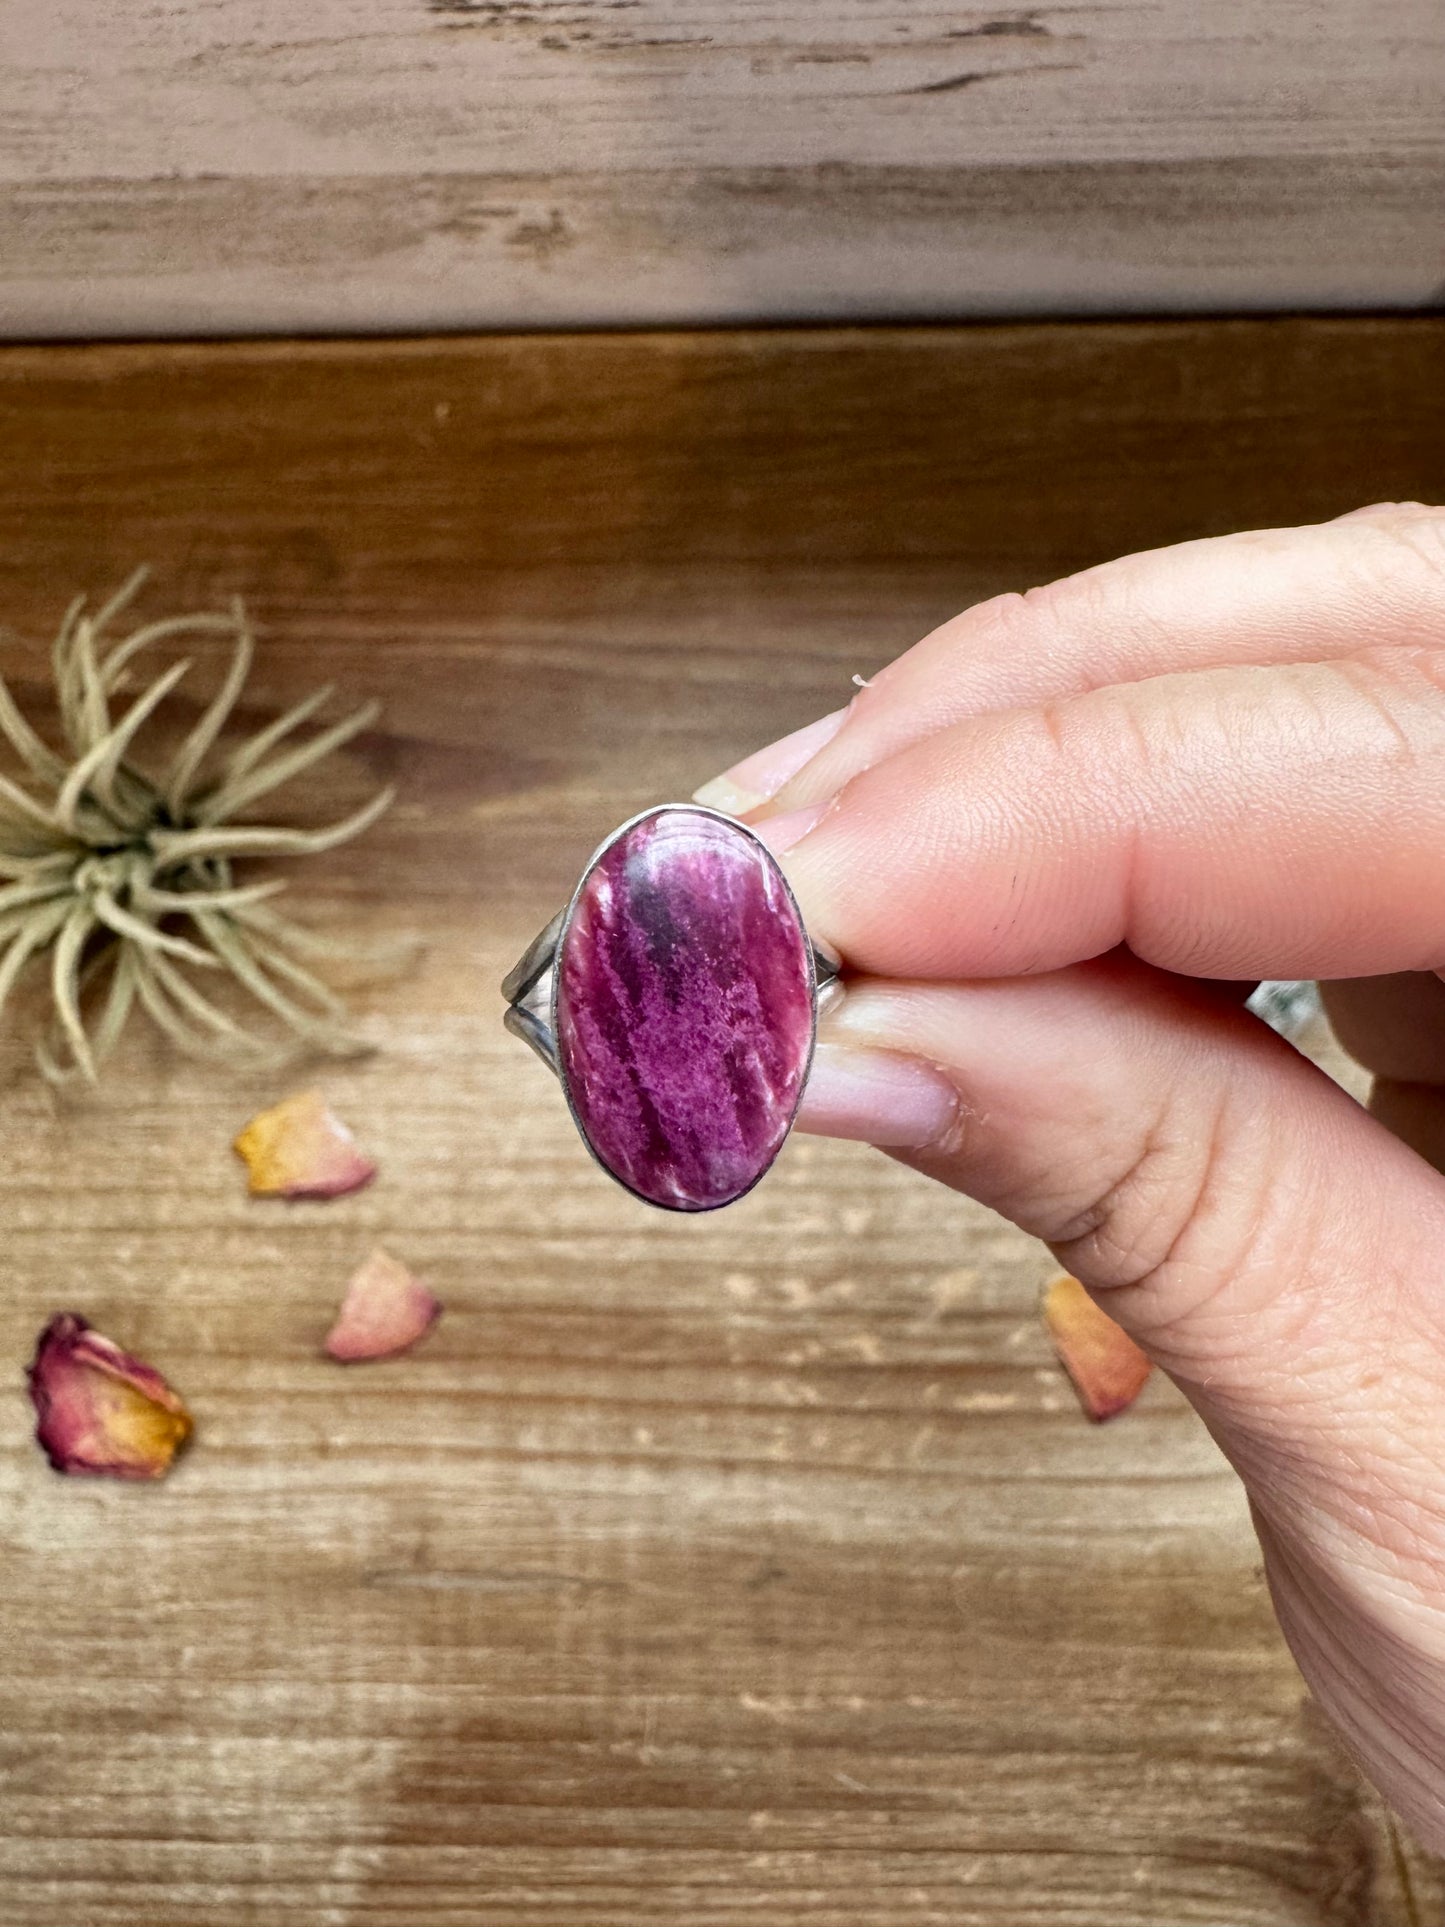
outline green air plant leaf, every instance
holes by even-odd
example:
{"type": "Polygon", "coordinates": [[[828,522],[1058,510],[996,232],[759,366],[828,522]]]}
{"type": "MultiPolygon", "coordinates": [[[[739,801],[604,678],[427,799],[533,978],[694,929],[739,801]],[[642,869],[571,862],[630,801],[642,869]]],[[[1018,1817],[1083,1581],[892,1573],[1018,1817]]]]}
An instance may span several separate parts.
{"type": "Polygon", "coordinates": [[[112,641],[110,631],[146,578],[142,569],[92,615],[80,597],[66,611],[51,654],[64,753],[43,741],[0,680],[0,735],[22,765],[19,780],[0,774],[0,1013],[26,973],[47,976],[51,1012],[35,1050],[41,1070],[53,1082],[95,1077],[137,1008],[181,1050],[215,1061],[249,1067],[278,1063],[298,1048],[353,1055],[366,1047],[345,1028],[342,1002],[297,956],[323,960],[357,953],[262,906],[286,887],[283,881],[238,882],[233,865],[253,856],[298,857],[325,852],[364,832],[392,800],[389,788],[337,823],[311,829],[236,820],[240,812],[312,770],[377,720],[374,703],[308,736],[297,737],[331,697],[323,688],[223,754],[217,748],[245,685],[256,645],[243,608],[167,618],[112,641]],[[188,657],[162,669],[127,702],[127,672],[141,654],[160,642],[195,642],[218,635],[231,638],[231,657],[220,684],[166,768],[151,772],[132,760],[139,737],[192,667],[188,657]],[[226,983],[266,1026],[257,1033],[206,994],[226,983]]]}

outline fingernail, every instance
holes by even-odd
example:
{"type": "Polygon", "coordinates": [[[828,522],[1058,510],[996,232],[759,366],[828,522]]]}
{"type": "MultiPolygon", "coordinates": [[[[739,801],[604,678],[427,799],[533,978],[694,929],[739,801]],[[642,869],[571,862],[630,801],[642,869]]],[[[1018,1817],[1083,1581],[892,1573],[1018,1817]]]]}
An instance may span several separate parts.
{"type": "Polygon", "coordinates": [[[886,1148],[920,1148],[940,1141],[950,1129],[957,1110],[957,1092],[941,1073],[919,1060],[896,1053],[819,1042],[797,1117],[797,1128],[813,1134],[862,1141],[886,1148]]]}
{"type": "Polygon", "coordinates": [[[694,802],[734,815],[742,815],[766,802],[836,735],[848,711],[845,707],[810,724],[750,755],[693,793],[694,802]]]}
{"type": "Polygon", "coordinates": [[[750,827],[775,855],[782,855],[796,845],[820,820],[833,805],[831,800],[767,819],[750,827]]]}

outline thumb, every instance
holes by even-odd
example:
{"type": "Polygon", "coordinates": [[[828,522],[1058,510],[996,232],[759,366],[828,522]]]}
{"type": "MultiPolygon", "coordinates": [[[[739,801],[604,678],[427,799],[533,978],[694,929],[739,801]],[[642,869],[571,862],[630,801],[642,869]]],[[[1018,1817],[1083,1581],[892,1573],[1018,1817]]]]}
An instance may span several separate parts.
{"type": "Polygon", "coordinates": [[[1427,1838],[1445,1846],[1445,1381],[1440,1342],[1445,1181],[1274,1033],[1214,991],[1116,954],[1044,976],[956,985],[859,982],[824,1028],[799,1123],[803,1128],[882,1141],[920,1170],[991,1205],[1045,1241],[1190,1397],[1248,1485],[1288,1636],[1320,1700],[1337,1714],[1377,1781],[1427,1838]]]}
{"type": "Polygon", "coordinates": [[[855,979],[837,1012],[825,1020],[799,1126],[883,1142],[913,1166],[991,1206],[1043,1240],[1171,1374],[1219,1421],[1271,1432],[1319,1400],[1337,1400],[1358,1375],[1368,1332],[1399,1313],[1384,1280],[1398,1272],[1401,1292],[1432,1285],[1445,1239],[1445,1182],[1312,1065],[1219,989],[1157,971],[1122,952],[1041,976],[949,985],[855,979]],[[894,1076],[877,1076],[877,1053],[887,1053],[894,1076]]]}

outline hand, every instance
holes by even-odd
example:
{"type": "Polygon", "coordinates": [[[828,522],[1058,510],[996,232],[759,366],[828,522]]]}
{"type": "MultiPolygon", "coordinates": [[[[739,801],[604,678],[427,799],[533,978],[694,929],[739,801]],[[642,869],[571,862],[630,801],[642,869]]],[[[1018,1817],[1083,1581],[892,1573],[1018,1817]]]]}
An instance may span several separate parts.
{"type": "Polygon", "coordinates": [[[1248,533],[1127,558],[1026,595],[1001,596],[950,621],[874,678],[845,711],[752,758],[699,795],[746,815],[782,856],[811,930],[837,945],[852,972],[848,996],[821,1034],[801,1126],[871,1140],[1041,1237],[1186,1392],[1246,1483],[1281,1624],[1307,1678],[1378,1785],[1428,1844],[1445,1849],[1445,1182],[1427,1160],[1445,1156],[1445,799],[1445,510],[1383,505],[1321,527],[1248,533]],[[1329,979],[1328,1007],[1345,1044],[1377,1075],[1372,1116],[1239,1005],[1262,977],[1329,979]]]}

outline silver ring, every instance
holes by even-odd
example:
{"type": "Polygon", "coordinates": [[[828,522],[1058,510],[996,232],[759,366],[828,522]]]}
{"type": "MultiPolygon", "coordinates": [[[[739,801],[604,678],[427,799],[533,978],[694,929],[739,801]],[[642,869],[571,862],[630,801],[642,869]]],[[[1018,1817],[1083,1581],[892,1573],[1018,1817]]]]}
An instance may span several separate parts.
{"type": "Polygon", "coordinates": [[[641,812],[615,829],[590,857],[567,905],[552,918],[502,982],[506,1027],[526,1042],[560,1080],[575,1124],[595,1160],[632,1194],[660,1208],[693,1212],[717,1209],[746,1194],[770,1168],[792,1126],[812,1061],[818,1017],[842,992],[838,955],[808,935],[791,888],[771,852],[753,831],[733,818],[696,804],[667,804],[641,812]]]}

